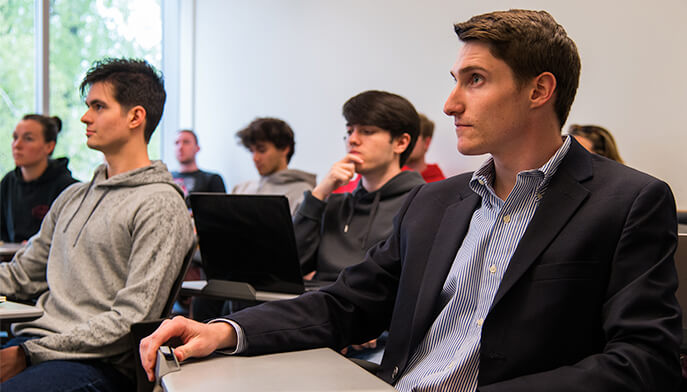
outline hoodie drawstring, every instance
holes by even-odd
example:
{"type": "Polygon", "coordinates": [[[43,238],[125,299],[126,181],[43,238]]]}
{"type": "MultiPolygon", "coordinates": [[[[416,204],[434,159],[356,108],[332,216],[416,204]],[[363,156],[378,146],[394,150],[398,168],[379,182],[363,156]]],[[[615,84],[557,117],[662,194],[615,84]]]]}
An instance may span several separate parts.
{"type": "MultiPolygon", "coordinates": [[[[77,208],[74,213],[70,218],[64,228],[62,233],[66,233],[70,225],[80,210],[87,197],[94,185],[97,172],[92,179],[77,208]]],[[[76,246],[82,232],[88,221],[98,207],[101,202],[109,191],[107,188],[100,197],[94,206],[91,210],[86,220],[80,229],[74,241],[73,246],[76,246]]]]}
{"type": "Polygon", "coordinates": [[[354,214],[355,206],[355,196],[354,194],[350,194],[346,196],[346,201],[348,205],[348,209],[349,211],[344,227],[343,232],[346,233],[348,232],[350,223],[351,223],[354,214]]]}

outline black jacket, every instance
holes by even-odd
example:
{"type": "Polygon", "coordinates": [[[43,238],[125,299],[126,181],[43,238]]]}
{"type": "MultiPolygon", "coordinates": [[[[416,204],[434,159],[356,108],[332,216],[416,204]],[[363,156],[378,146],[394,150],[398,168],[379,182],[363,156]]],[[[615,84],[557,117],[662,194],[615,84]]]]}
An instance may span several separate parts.
{"type": "Polygon", "coordinates": [[[71,171],[67,168],[68,158],[49,159],[47,169],[38,179],[27,182],[23,179],[20,168],[16,168],[5,175],[0,184],[0,233],[2,241],[11,242],[21,242],[27,240],[39,230],[43,219],[53,202],[66,187],[78,181],[71,176],[71,171]]]}
{"type": "Polygon", "coordinates": [[[391,179],[378,190],[374,192],[367,192],[362,185],[362,180],[352,193],[333,194],[324,202],[312,196],[311,192],[305,192],[304,200],[294,217],[294,228],[302,274],[317,270],[317,280],[334,281],[342,269],[362,261],[368,249],[391,234],[393,218],[397,213],[409,191],[414,187],[425,182],[417,172],[403,171],[391,179]]]}
{"type": "MultiPolygon", "coordinates": [[[[673,257],[677,244],[675,204],[670,188],[662,181],[586,151],[575,140],[561,163],[511,259],[482,328],[478,383],[480,392],[599,391],[676,391],[680,382],[679,347],[682,332],[680,310],[675,297],[677,278],[673,257]]],[[[333,286],[305,294],[293,300],[268,303],[228,316],[242,326],[247,344],[245,354],[253,354],[327,346],[337,348],[373,338],[391,323],[379,377],[394,383],[406,369],[409,359],[441,310],[436,305],[445,280],[481,198],[468,187],[470,173],[414,189],[396,218],[390,238],[370,250],[364,262],[345,270],[333,286]]]]}

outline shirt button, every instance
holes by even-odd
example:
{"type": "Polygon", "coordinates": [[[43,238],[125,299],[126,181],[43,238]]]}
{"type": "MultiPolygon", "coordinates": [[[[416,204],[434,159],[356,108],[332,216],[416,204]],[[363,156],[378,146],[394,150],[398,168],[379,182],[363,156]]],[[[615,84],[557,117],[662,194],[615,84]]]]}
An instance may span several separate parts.
{"type": "Polygon", "coordinates": [[[396,368],[395,366],[392,372],[391,377],[393,379],[395,379],[396,378],[398,374],[399,369],[396,365],[396,368]]]}
{"type": "Polygon", "coordinates": [[[503,222],[505,223],[509,223],[511,220],[511,216],[509,215],[505,215],[503,218],[503,222]]]}
{"type": "Polygon", "coordinates": [[[496,273],[497,269],[498,268],[494,265],[491,265],[489,268],[489,272],[492,274],[496,273]]]}
{"type": "Polygon", "coordinates": [[[485,185],[485,184],[484,180],[480,178],[479,180],[478,178],[478,183],[481,185],[485,185]]]}
{"type": "Polygon", "coordinates": [[[485,319],[481,318],[477,320],[477,324],[478,326],[482,326],[484,322],[484,320],[485,319]]]}
{"type": "Polygon", "coordinates": [[[451,364],[450,362],[446,368],[446,370],[449,370],[456,366],[456,361],[452,361],[451,364]]]}
{"type": "Polygon", "coordinates": [[[543,196],[542,195],[541,193],[537,193],[535,197],[535,198],[537,201],[541,200],[543,196]]]}

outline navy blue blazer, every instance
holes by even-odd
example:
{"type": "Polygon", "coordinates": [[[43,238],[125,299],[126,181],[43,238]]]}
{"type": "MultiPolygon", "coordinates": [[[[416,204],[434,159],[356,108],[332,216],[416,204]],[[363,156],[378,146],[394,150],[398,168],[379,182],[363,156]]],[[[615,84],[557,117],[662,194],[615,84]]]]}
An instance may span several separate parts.
{"type": "MultiPolygon", "coordinates": [[[[677,277],[673,259],[677,241],[676,207],[669,185],[650,176],[591,153],[587,153],[575,140],[561,163],[509,263],[482,330],[478,391],[676,391],[680,381],[679,346],[681,339],[681,316],[675,296],[677,277]]],[[[472,214],[482,201],[467,185],[472,174],[465,174],[415,188],[395,219],[391,237],[371,249],[362,263],[344,270],[334,285],[292,300],[269,303],[227,316],[242,325],[247,341],[246,355],[327,346],[337,349],[373,338],[388,327],[389,337],[379,376],[392,384],[404,371],[410,358],[440,311],[436,303],[451,265],[467,231],[472,214]]]]}

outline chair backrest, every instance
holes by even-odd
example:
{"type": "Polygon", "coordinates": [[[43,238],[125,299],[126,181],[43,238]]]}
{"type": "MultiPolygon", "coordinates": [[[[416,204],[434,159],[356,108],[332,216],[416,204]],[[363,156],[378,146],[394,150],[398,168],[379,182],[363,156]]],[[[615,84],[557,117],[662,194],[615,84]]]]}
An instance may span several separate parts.
{"type": "Polygon", "coordinates": [[[194,240],[193,244],[185,256],[179,274],[175,280],[171,289],[170,294],[164,307],[161,316],[163,318],[167,317],[171,314],[174,304],[181,289],[184,277],[185,277],[191,264],[194,254],[196,251],[197,242],[194,240]]]}
{"type": "Polygon", "coordinates": [[[197,242],[195,240],[184,258],[180,271],[173,284],[161,315],[160,319],[148,320],[133,324],[130,331],[131,341],[131,347],[133,351],[135,363],[137,392],[149,392],[153,390],[155,384],[149,381],[141,364],[139,349],[140,340],[154,332],[163,320],[171,313],[173,306],[180,291],[182,283],[190,265],[196,249],[197,242]]]}

